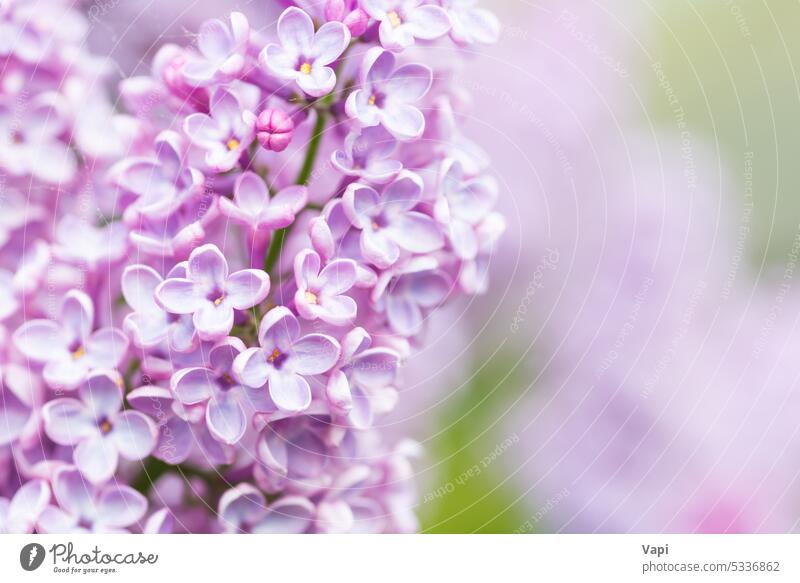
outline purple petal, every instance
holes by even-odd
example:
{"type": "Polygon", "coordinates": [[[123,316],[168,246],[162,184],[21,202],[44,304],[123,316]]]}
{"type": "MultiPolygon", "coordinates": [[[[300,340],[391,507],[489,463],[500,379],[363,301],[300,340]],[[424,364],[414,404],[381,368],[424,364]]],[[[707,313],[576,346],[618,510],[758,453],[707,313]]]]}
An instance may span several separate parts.
{"type": "Polygon", "coordinates": [[[46,362],[61,354],[67,355],[67,342],[61,329],[56,323],[49,320],[31,320],[22,324],[15,332],[13,336],[14,344],[26,357],[38,362],[46,362]]]}
{"type": "Polygon", "coordinates": [[[93,483],[98,484],[105,482],[113,476],[118,464],[118,454],[117,449],[111,438],[99,433],[80,442],[75,448],[73,456],[75,464],[83,475],[93,483]]]}
{"type": "Polygon", "coordinates": [[[158,309],[154,296],[156,287],[161,283],[162,279],[158,273],[153,269],[144,265],[134,265],[126,267],[121,277],[122,292],[126,302],[136,311],[152,311],[158,309]]]}
{"type": "Polygon", "coordinates": [[[14,495],[8,507],[7,515],[9,523],[17,525],[17,529],[22,530],[26,533],[30,532],[39,516],[50,502],[51,494],[48,484],[42,479],[33,479],[21,486],[14,495]]]}
{"type": "Polygon", "coordinates": [[[127,527],[139,521],[144,515],[147,509],[147,501],[143,495],[129,486],[110,485],[102,490],[97,500],[97,522],[105,526],[118,527],[127,527]]]}
{"type": "Polygon", "coordinates": [[[45,534],[65,534],[78,532],[78,517],[68,513],[55,506],[49,506],[44,509],[37,522],[37,532],[45,534]]]}
{"type": "Polygon", "coordinates": [[[427,308],[433,307],[441,303],[447,296],[450,290],[451,284],[447,277],[442,273],[434,271],[430,271],[412,275],[410,287],[408,291],[416,302],[421,306],[427,308]]]}
{"type": "Polygon", "coordinates": [[[352,365],[351,372],[354,381],[366,387],[382,388],[394,382],[399,362],[399,355],[390,349],[382,348],[367,349],[357,356],[352,365]]]}
{"type": "Polygon", "coordinates": [[[108,371],[97,371],[91,374],[79,390],[79,394],[88,409],[88,413],[96,420],[114,417],[122,406],[122,397],[123,379],[116,371],[110,370],[108,371]]]}
{"type": "Polygon", "coordinates": [[[365,78],[365,85],[373,85],[380,84],[390,78],[395,67],[395,56],[390,52],[378,47],[372,47],[366,54],[364,58],[363,70],[366,71],[365,78]]]}
{"type": "Polygon", "coordinates": [[[444,237],[436,221],[426,215],[416,212],[409,212],[395,218],[386,230],[386,234],[398,245],[404,249],[413,253],[429,253],[441,248],[444,243],[444,237]]]}
{"type": "Polygon", "coordinates": [[[111,437],[121,456],[129,460],[138,460],[144,458],[152,452],[156,444],[157,432],[156,426],[152,420],[144,414],[137,411],[125,411],[115,419],[111,437]]]}
{"type": "Polygon", "coordinates": [[[168,312],[176,314],[190,314],[198,310],[207,300],[195,289],[195,284],[192,280],[181,278],[172,278],[166,280],[156,288],[155,296],[158,304],[168,312]]]}
{"type": "Polygon", "coordinates": [[[55,442],[62,445],[74,445],[84,439],[96,434],[98,430],[94,417],[84,404],[76,399],[66,398],[52,400],[43,406],[42,411],[45,433],[55,442]]]}
{"type": "Polygon", "coordinates": [[[423,185],[422,179],[416,174],[408,171],[406,171],[385,187],[380,203],[385,210],[383,211],[388,215],[397,215],[410,210],[418,203],[422,195],[423,185]]]}
{"type": "Polygon", "coordinates": [[[216,381],[214,372],[207,368],[201,368],[200,367],[183,369],[175,373],[171,379],[171,387],[179,401],[187,405],[191,405],[203,402],[207,400],[213,395],[216,385],[216,381]]]}
{"type": "Polygon", "coordinates": [[[351,35],[347,27],[340,22],[333,22],[324,23],[318,31],[314,39],[311,55],[315,60],[316,64],[327,65],[335,61],[344,51],[350,41],[351,35]]]}
{"type": "Polygon", "coordinates": [[[226,298],[235,309],[240,310],[248,309],[262,302],[266,297],[270,288],[270,280],[267,273],[258,269],[245,269],[234,273],[226,280],[225,287],[226,298]]]}
{"type": "Polygon", "coordinates": [[[335,85],[336,80],[334,71],[330,67],[313,65],[309,74],[300,74],[297,78],[297,83],[304,92],[313,97],[321,97],[331,92],[335,85]]]}
{"type": "Polygon", "coordinates": [[[251,348],[246,350],[236,357],[233,369],[235,377],[240,382],[245,385],[252,388],[257,388],[261,387],[266,383],[272,368],[267,363],[262,349],[256,348],[251,348]]]}
{"type": "Polygon", "coordinates": [[[281,190],[271,199],[271,206],[286,206],[290,208],[293,213],[298,213],[306,205],[308,198],[308,191],[307,187],[300,185],[292,185],[281,190]]]}
{"type": "Polygon", "coordinates": [[[447,34],[451,27],[450,20],[447,13],[443,8],[433,5],[426,5],[417,7],[408,13],[407,22],[414,37],[426,40],[432,40],[447,34]]]}
{"type": "Polygon", "coordinates": [[[120,363],[126,354],[129,347],[129,342],[127,337],[121,330],[114,328],[102,328],[91,334],[86,344],[86,355],[92,368],[116,368],[120,363]]]}
{"type": "Polygon", "coordinates": [[[174,519],[173,515],[168,508],[163,508],[153,513],[147,520],[143,532],[145,534],[172,534],[174,529],[174,519]]]}
{"type": "Polygon", "coordinates": [[[356,266],[355,262],[350,259],[338,259],[329,263],[322,271],[319,275],[319,283],[323,292],[327,295],[338,295],[350,290],[355,283],[357,275],[356,266]]]}
{"type": "Polygon", "coordinates": [[[219,501],[219,517],[224,526],[230,531],[237,531],[243,529],[252,522],[259,520],[264,514],[266,507],[266,502],[262,493],[249,483],[242,483],[223,493],[219,501]]]}
{"type": "Polygon", "coordinates": [[[60,314],[60,321],[64,329],[68,336],[68,341],[79,341],[81,345],[85,344],[93,325],[94,315],[94,308],[91,299],[83,292],[72,290],[66,294],[61,305],[60,314]]]}
{"type": "Polygon", "coordinates": [[[225,59],[232,49],[232,41],[227,26],[219,20],[215,19],[211,19],[204,22],[199,29],[197,41],[200,52],[205,56],[212,59],[218,60],[225,59]]]}
{"type": "Polygon", "coordinates": [[[395,332],[404,336],[410,336],[416,334],[421,330],[423,318],[420,308],[416,304],[401,296],[389,295],[386,302],[388,320],[392,328],[395,332]]]}
{"type": "Polygon", "coordinates": [[[71,466],[65,466],[55,471],[52,482],[53,494],[60,507],[70,514],[77,518],[91,518],[94,513],[94,499],[95,491],[93,486],[87,482],[77,469],[71,466]]]}
{"type": "Polygon", "coordinates": [[[234,198],[237,204],[241,209],[255,218],[269,205],[269,193],[264,182],[257,174],[248,171],[243,173],[237,180],[234,189],[234,198]]]}
{"type": "Polygon", "coordinates": [[[360,240],[360,247],[364,258],[379,267],[384,268],[391,266],[399,259],[400,251],[397,244],[389,237],[388,233],[381,231],[373,231],[368,228],[363,231],[360,240]]]}
{"type": "Polygon", "coordinates": [[[383,126],[399,140],[410,140],[418,138],[423,134],[425,126],[425,119],[420,110],[413,106],[402,103],[397,103],[389,102],[386,107],[382,119],[383,126]]]}
{"type": "Polygon", "coordinates": [[[331,369],[338,361],[341,351],[339,343],[333,338],[322,334],[309,334],[296,341],[292,350],[292,360],[296,372],[301,375],[312,375],[321,374],[331,369]]]}
{"type": "Polygon", "coordinates": [[[338,369],[331,373],[326,386],[326,396],[330,405],[340,413],[346,413],[352,408],[352,397],[349,382],[346,375],[338,369]]]}
{"type": "Polygon", "coordinates": [[[314,250],[304,249],[295,256],[294,265],[295,280],[298,289],[303,290],[316,286],[321,264],[320,256],[314,250]]]}
{"type": "Polygon", "coordinates": [[[206,244],[194,250],[189,257],[187,268],[187,278],[205,287],[215,287],[221,290],[225,281],[228,277],[228,264],[223,254],[216,245],[210,244],[206,244]]]}
{"type": "Polygon", "coordinates": [[[146,385],[130,391],[127,396],[127,400],[136,410],[141,411],[151,418],[159,420],[171,414],[171,406],[174,398],[171,392],[167,389],[153,385],[146,385]]]}
{"type": "Polygon", "coordinates": [[[295,338],[299,335],[300,331],[299,323],[296,318],[289,309],[283,306],[279,306],[269,311],[262,319],[259,328],[259,342],[262,347],[271,350],[276,347],[283,352],[289,351],[295,338]]]}
{"type": "Polygon", "coordinates": [[[309,52],[314,42],[314,25],[309,15],[298,8],[294,7],[290,7],[283,12],[278,21],[277,28],[278,36],[283,47],[292,54],[296,56],[309,52]]]}
{"type": "Polygon", "coordinates": [[[274,403],[281,409],[287,411],[302,411],[308,408],[311,403],[311,393],[310,388],[306,380],[297,374],[279,371],[271,373],[269,380],[269,393],[274,403]]]}
{"type": "Polygon", "coordinates": [[[253,533],[264,534],[300,534],[307,531],[312,522],[315,509],[313,503],[304,498],[297,496],[286,496],[273,503],[269,508],[265,516],[253,528],[253,533]]]}
{"type": "Polygon", "coordinates": [[[357,183],[349,186],[343,196],[343,209],[347,217],[353,225],[359,228],[364,229],[368,228],[372,221],[372,218],[380,213],[380,205],[378,193],[371,187],[357,183]]]}
{"type": "Polygon", "coordinates": [[[211,302],[206,302],[193,314],[193,323],[201,339],[210,341],[214,341],[227,335],[233,327],[234,319],[234,315],[232,307],[226,302],[216,305],[211,302]]]}
{"type": "Polygon", "coordinates": [[[185,421],[177,417],[173,417],[160,426],[159,436],[156,448],[153,453],[153,456],[166,462],[173,465],[181,463],[187,459],[191,452],[195,441],[191,426],[185,421]]]}
{"type": "Polygon", "coordinates": [[[344,295],[336,296],[323,296],[320,306],[319,318],[331,324],[338,326],[342,326],[353,321],[357,314],[357,303],[351,298],[344,295]]]}
{"type": "Polygon", "coordinates": [[[206,411],[206,423],[212,435],[217,439],[228,444],[235,444],[243,437],[247,427],[247,419],[241,406],[236,400],[224,395],[219,395],[209,401],[206,411]]]}

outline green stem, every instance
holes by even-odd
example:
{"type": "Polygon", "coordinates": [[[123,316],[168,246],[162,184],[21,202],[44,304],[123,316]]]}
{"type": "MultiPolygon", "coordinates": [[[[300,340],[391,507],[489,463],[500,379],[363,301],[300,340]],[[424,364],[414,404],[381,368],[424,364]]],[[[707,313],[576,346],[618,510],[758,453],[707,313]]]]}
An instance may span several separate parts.
{"type": "MultiPolygon", "coordinates": [[[[295,182],[299,185],[303,185],[307,183],[311,176],[317,157],[328,116],[326,109],[320,108],[317,111],[317,117],[307,152],[300,171],[295,182]]],[[[275,232],[267,253],[264,264],[264,270],[269,273],[273,270],[278,260],[292,225],[286,227],[275,232]]],[[[327,107],[331,100],[332,94],[323,99],[323,105],[327,107]]]]}

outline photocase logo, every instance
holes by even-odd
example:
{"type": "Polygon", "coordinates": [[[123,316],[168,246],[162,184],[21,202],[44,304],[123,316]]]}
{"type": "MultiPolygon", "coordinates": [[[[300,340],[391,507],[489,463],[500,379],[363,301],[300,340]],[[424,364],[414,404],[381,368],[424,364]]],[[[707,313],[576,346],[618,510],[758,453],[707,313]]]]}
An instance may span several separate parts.
{"type": "Polygon", "coordinates": [[[20,563],[23,569],[27,571],[33,571],[40,567],[44,560],[46,552],[43,546],[37,543],[29,543],[23,547],[20,553],[20,563]]]}

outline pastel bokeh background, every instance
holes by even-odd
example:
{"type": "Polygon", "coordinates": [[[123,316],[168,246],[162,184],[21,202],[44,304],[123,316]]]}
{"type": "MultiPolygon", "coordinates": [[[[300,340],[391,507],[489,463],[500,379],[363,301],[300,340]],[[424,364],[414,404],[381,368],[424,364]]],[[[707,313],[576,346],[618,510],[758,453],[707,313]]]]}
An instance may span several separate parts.
{"type": "MultiPolygon", "coordinates": [[[[462,129],[491,154],[509,229],[492,264],[492,285],[485,297],[438,314],[424,352],[405,366],[406,388],[384,431],[415,435],[427,452],[418,464],[419,513],[425,532],[796,532],[800,518],[800,370],[800,290],[795,280],[800,249],[800,173],[795,159],[800,152],[800,82],[797,75],[799,4],[786,2],[502,0],[490,3],[504,24],[500,43],[475,56],[457,77],[472,107],[462,129]]],[[[276,20],[268,2],[101,0],[85,3],[95,45],[113,56],[123,73],[143,71],[160,43],[185,40],[202,19],[237,9],[262,26],[276,20]]]]}

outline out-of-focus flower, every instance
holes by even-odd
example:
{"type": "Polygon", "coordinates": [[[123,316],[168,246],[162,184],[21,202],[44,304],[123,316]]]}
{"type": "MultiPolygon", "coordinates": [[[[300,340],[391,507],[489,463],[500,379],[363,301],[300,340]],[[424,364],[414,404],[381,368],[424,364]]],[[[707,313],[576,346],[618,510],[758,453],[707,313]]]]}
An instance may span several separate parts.
{"type": "Polygon", "coordinates": [[[399,140],[412,140],[422,135],[425,127],[425,118],[421,112],[414,104],[426,95],[432,83],[432,71],[422,64],[406,64],[396,69],[394,54],[379,47],[373,47],[366,53],[362,66],[359,86],[347,97],[346,108],[348,115],[356,119],[360,125],[369,127],[380,124],[399,140]]]}
{"type": "Polygon", "coordinates": [[[52,481],[53,495],[58,505],[47,506],[38,518],[37,531],[47,534],[108,533],[123,533],[128,532],[127,528],[137,523],[147,511],[147,501],[143,495],[127,485],[109,484],[97,487],[87,482],[76,468],[66,467],[56,471],[52,481]]]}
{"type": "Polygon", "coordinates": [[[231,12],[229,25],[215,19],[207,21],[200,27],[197,43],[199,54],[190,58],[183,68],[182,72],[185,79],[194,86],[205,86],[215,83],[223,83],[236,77],[245,68],[250,31],[250,26],[245,16],[238,12],[231,12]]]}
{"type": "Polygon", "coordinates": [[[447,34],[451,27],[450,20],[446,11],[436,4],[424,4],[422,0],[362,0],[361,5],[368,15],[380,22],[379,30],[380,40],[383,47],[390,50],[400,50],[408,48],[415,43],[415,39],[432,40],[447,34]]]}
{"type": "Polygon", "coordinates": [[[496,16],[489,10],[477,7],[477,0],[439,0],[449,16],[452,24],[450,34],[454,41],[460,44],[468,45],[473,43],[490,44],[497,42],[500,32],[500,24],[496,16]]]}
{"type": "Polygon", "coordinates": [[[304,92],[313,97],[321,97],[331,92],[336,84],[336,74],[329,65],[336,61],[346,49],[351,37],[349,29],[341,23],[333,21],[325,23],[315,33],[313,21],[307,13],[295,7],[290,7],[284,11],[278,21],[277,30],[280,44],[270,44],[265,47],[260,57],[262,63],[271,73],[284,80],[295,81],[304,92]]]}
{"type": "Polygon", "coordinates": [[[403,169],[402,162],[392,157],[397,147],[397,141],[381,126],[365,127],[357,132],[351,132],[345,140],[344,149],[335,151],[331,156],[331,161],[342,174],[359,178],[372,183],[383,184],[393,179],[403,169]]]}
{"type": "Polygon", "coordinates": [[[49,485],[45,480],[35,479],[27,482],[21,486],[10,499],[0,497],[0,534],[29,534],[33,532],[41,514],[50,502],[51,494],[49,485]]]}
{"type": "Polygon", "coordinates": [[[119,456],[131,460],[139,460],[150,454],[156,442],[156,428],[151,419],[137,411],[120,411],[123,403],[122,378],[114,371],[100,371],[92,373],[78,391],[79,399],[69,398],[60,398],[49,401],[43,408],[44,428],[50,438],[58,444],[75,446],[74,461],[81,474],[94,483],[101,483],[111,478],[116,470],[119,456]]]}
{"type": "Polygon", "coordinates": [[[93,332],[94,308],[92,300],[83,292],[74,290],[67,293],[61,304],[58,321],[39,319],[27,321],[15,331],[13,338],[18,349],[31,361],[44,364],[43,378],[53,388],[74,389],[85,380],[90,370],[98,368],[116,368],[123,359],[128,348],[128,339],[121,330],[109,327],[99,329],[93,332]]]}

